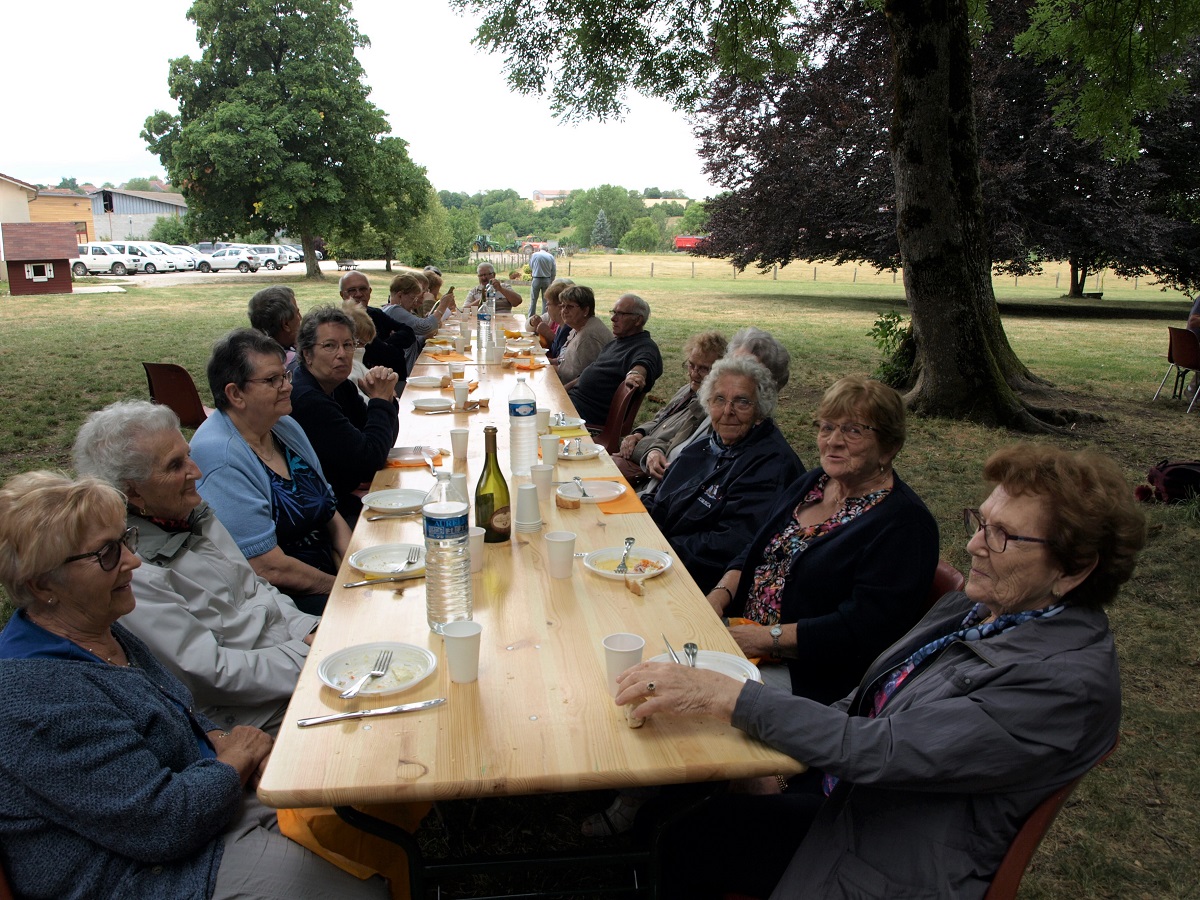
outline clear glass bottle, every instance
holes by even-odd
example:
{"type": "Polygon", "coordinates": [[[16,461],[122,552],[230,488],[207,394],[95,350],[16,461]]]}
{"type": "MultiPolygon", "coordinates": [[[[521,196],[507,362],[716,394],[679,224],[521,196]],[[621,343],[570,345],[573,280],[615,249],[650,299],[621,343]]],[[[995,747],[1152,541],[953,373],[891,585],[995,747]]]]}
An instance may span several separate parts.
{"type": "Polygon", "coordinates": [[[452,486],[448,471],[437,474],[437,482],[426,496],[422,507],[425,541],[425,548],[427,621],[431,630],[440,633],[441,627],[449,622],[472,619],[473,599],[470,566],[468,524],[469,507],[467,499],[452,486]]]}
{"type": "Polygon", "coordinates": [[[524,378],[519,376],[515,387],[509,397],[510,437],[510,464],[513,475],[530,475],[530,467],[537,463],[536,397],[524,378]]]}
{"type": "Polygon", "coordinates": [[[509,541],[511,534],[511,509],[509,488],[502,474],[497,455],[497,439],[498,429],[492,425],[484,427],[485,463],[475,493],[475,518],[477,526],[485,529],[484,542],[495,543],[509,541]]]}

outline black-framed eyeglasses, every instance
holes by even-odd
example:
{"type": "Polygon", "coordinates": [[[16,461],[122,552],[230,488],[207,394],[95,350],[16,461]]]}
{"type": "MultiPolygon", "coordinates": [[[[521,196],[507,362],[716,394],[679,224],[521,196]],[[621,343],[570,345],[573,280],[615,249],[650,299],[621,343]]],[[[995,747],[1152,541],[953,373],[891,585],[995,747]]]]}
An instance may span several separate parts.
{"type": "Polygon", "coordinates": [[[291,383],[293,380],[293,373],[290,369],[267,378],[247,379],[247,383],[258,383],[266,385],[276,390],[281,390],[285,383],[291,383]]]}
{"type": "Polygon", "coordinates": [[[138,545],[138,527],[128,527],[120,538],[106,542],[99,550],[71,556],[64,560],[64,564],[95,557],[102,570],[107,572],[114,570],[120,561],[122,545],[132,553],[135,553],[138,545]]]}
{"type": "Polygon", "coordinates": [[[711,366],[705,365],[698,365],[689,360],[684,360],[684,367],[690,372],[702,378],[709,374],[711,370],[711,366]]]}
{"type": "Polygon", "coordinates": [[[852,422],[839,424],[821,420],[811,422],[819,438],[831,438],[835,431],[840,431],[843,438],[847,443],[855,443],[862,440],[865,436],[865,432],[879,430],[875,427],[861,423],[852,422]]]}
{"type": "Polygon", "coordinates": [[[1048,544],[1049,540],[1009,534],[1002,526],[985,523],[978,509],[964,508],[963,513],[963,522],[966,533],[970,539],[982,529],[986,546],[992,551],[998,553],[1004,552],[1009,541],[1042,544],[1048,544]]]}

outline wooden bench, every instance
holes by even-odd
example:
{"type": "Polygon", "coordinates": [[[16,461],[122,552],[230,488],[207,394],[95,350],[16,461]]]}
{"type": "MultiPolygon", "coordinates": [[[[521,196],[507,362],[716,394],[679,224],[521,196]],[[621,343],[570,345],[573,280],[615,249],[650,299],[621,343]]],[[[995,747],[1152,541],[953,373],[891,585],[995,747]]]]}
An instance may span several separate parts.
{"type": "Polygon", "coordinates": [[[348,270],[357,268],[357,262],[352,259],[337,259],[337,267],[339,271],[344,269],[348,270]]]}

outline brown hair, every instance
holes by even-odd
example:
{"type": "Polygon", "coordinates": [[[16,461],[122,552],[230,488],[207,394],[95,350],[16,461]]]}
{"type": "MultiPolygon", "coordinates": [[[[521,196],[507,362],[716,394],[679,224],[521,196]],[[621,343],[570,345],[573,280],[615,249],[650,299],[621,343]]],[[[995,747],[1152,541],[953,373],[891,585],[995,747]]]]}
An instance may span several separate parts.
{"type": "Polygon", "coordinates": [[[882,382],[859,376],[846,376],[834,383],[826,392],[817,411],[817,417],[822,419],[855,418],[875,428],[881,449],[894,455],[903,447],[906,437],[906,419],[903,401],[898,392],[882,382]]]}
{"type": "Polygon", "coordinates": [[[394,277],[389,287],[389,295],[418,293],[422,292],[421,282],[411,273],[402,273],[394,277]]]}
{"type": "Polygon", "coordinates": [[[1120,586],[1131,577],[1146,537],[1145,518],[1118,466],[1109,457],[1091,450],[1070,451],[1043,444],[1022,443],[1005,447],[992,454],[984,465],[984,477],[1013,496],[1032,495],[1044,499],[1047,550],[1067,575],[1076,574],[1096,561],[1095,569],[1065,597],[1072,604],[1097,608],[1115,599],[1120,586]]]}
{"type": "Polygon", "coordinates": [[[595,316],[595,307],[596,303],[594,293],[590,287],[579,285],[571,285],[560,293],[560,303],[573,303],[580,307],[587,317],[595,316]]]}
{"type": "Polygon", "coordinates": [[[344,300],[342,309],[353,323],[353,331],[356,341],[364,346],[372,342],[376,338],[377,330],[368,313],[355,300],[344,300]]]}
{"type": "Polygon", "coordinates": [[[11,477],[0,489],[0,580],[16,608],[26,608],[35,600],[31,587],[36,580],[45,577],[55,580],[67,557],[88,549],[80,546],[88,532],[97,523],[126,521],[126,504],[123,495],[102,479],[84,476],[74,481],[65,475],[47,471],[35,471],[11,477]]]}
{"type": "Polygon", "coordinates": [[[702,356],[718,359],[724,355],[727,349],[727,342],[723,335],[716,331],[708,331],[691,335],[683,346],[682,352],[685,359],[694,352],[698,353],[702,356]]]}

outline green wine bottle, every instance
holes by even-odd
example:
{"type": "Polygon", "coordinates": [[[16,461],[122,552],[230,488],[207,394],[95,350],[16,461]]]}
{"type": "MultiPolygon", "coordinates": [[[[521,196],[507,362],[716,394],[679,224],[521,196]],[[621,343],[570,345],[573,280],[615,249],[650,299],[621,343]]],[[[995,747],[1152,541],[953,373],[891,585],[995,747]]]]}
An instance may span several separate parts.
{"type": "Polygon", "coordinates": [[[510,539],[511,512],[509,490],[500,468],[497,455],[497,427],[490,425],[484,428],[485,451],[486,455],[484,467],[475,491],[475,517],[477,525],[485,529],[484,542],[489,543],[505,542],[510,539]]]}

